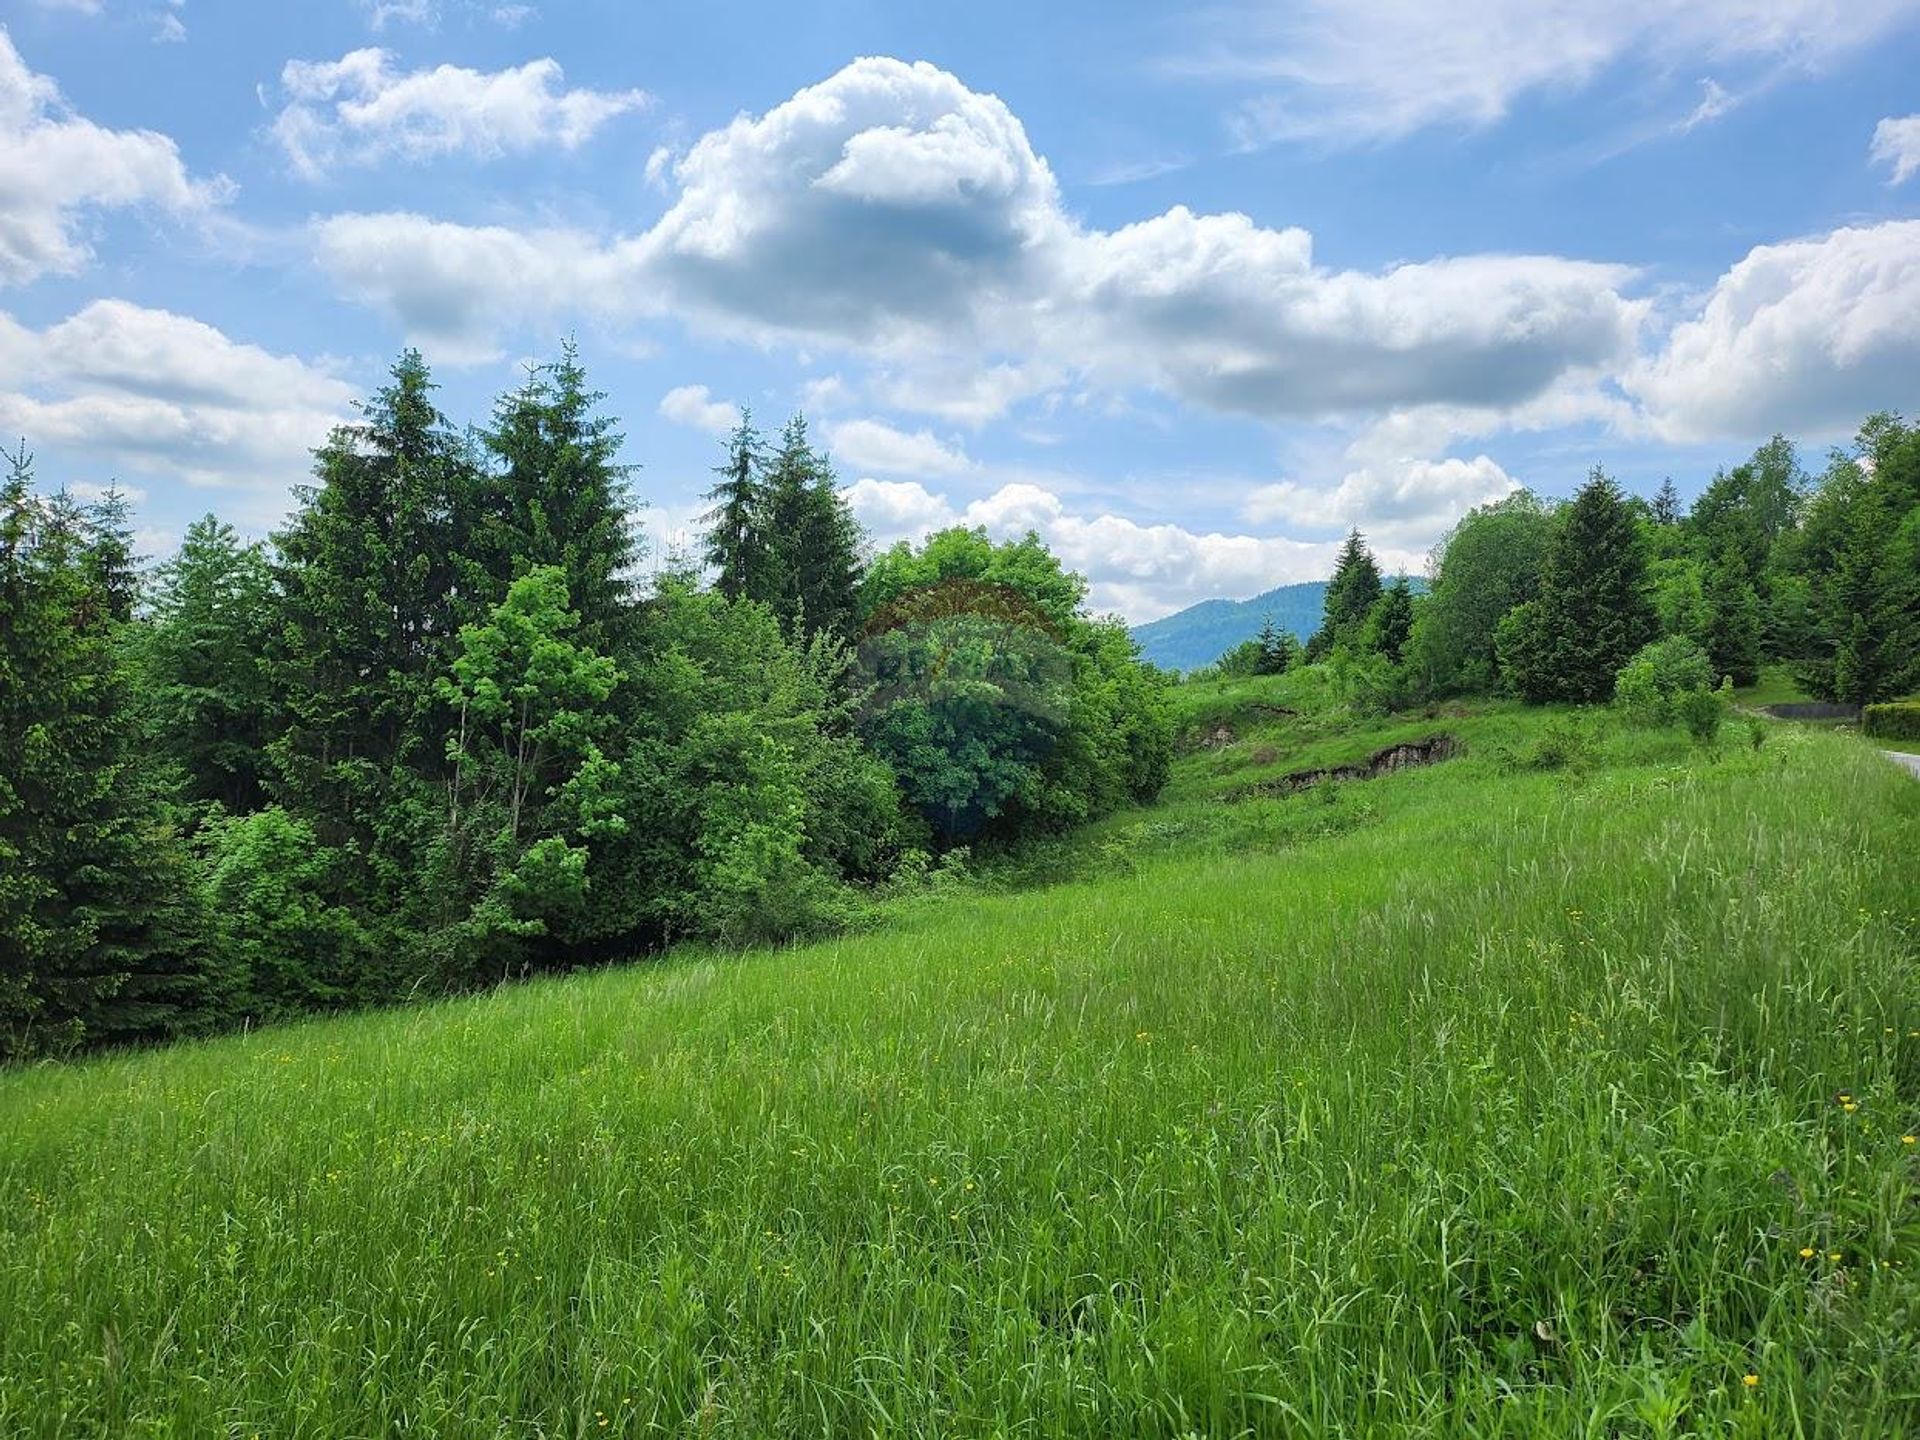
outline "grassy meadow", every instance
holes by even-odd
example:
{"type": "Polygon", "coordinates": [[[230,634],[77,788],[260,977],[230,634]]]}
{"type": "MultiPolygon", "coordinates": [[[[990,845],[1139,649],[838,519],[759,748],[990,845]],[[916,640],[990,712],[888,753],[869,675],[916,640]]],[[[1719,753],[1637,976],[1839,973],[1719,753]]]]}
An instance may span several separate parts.
{"type": "Polygon", "coordinates": [[[892,899],[866,934],[776,953],[692,954],[422,1006],[0,1075],[0,1435],[15,1436],[1900,1436],[1920,1427],[1920,787],[1855,738],[1779,725],[1756,750],[1738,725],[1708,755],[1674,732],[1621,732],[1607,718],[1474,705],[1354,727],[1282,713],[1284,686],[1255,680],[1181,692],[1191,746],[1159,807],[1110,818],[1062,845],[892,899]],[[1232,803],[1246,785],[1444,732],[1465,752],[1436,766],[1232,803]]]}

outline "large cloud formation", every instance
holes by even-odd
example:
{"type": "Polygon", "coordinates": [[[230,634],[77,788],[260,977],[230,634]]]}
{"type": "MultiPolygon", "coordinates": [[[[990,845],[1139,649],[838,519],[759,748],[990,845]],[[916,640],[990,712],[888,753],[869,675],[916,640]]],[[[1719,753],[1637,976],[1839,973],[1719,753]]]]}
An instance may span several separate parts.
{"type": "Polygon", "coordinates": [[[1317,264],[1305,230],[1263,228],[1241,214],[1198,215],[1181,208],[1114,232],[1083,227],[1065,209],[1053,175],[1008,107],[929,64],[864,58],[758,117],[745,116],[701,139],[672,167],[679,193],[648,230],[613,240],[458,226],[406,214],[346,215],[320,223],[318,260],[346,292],[391,312],[419,337],[477,355],[502,318],[570,303],[623,314],[673,313],[708,331],[753,341],[850,347],[908,369],[1017,361],[1114,385],[1148,384],[1200,405],[1270,418],[1314,417],[1419,403],[1517,404],[1543,391],[1570,368],[1610,363],[1630,353],[1645,306],[1620,294],[1628,269],[1546,256],[1473,256],[1357,273],[1317,264]],[[502,287],[538,254],[535,278],[502,287]]]}
{"type": "Polygon", "coordinates": [[[1676,326],[1663,350],[1632,369],[1626,387],[1643,404],[1656,431],[1670,440],[1697,440],[1774,431],[1829,432],[1876,408],[1911,407],[1920,374],[1920,220],[1836,230],[1824,237],[1757,247],[1719,278],[1696,316],[1676,326]]]}

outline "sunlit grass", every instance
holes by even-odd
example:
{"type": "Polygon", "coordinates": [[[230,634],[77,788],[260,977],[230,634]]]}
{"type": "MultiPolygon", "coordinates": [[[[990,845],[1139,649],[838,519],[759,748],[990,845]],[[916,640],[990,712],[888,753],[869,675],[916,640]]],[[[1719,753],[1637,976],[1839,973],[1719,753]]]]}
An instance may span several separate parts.
{"type": "MultiPolygon", "coordinates": [[[[1915,1130],[1920,1124],[1920,787],[1854,739],[1780,727],[1759,751],[1596,729],[1593,766],[1549,775],[1501,761],[1543,722],[1497,709],[1465,718],[1467,755],[1432,768],[1241,807],[1216,798],[1236,777],[1185,759],[1169,804],[1089,833],[1080,883],[905,907],[879,932],[788,952],[679,958],[467,999],[0,1077],[0,1435],[216,1435],[1898,1435],[1920,1429],[1915,1130]]],[[[1372,744],[1304,728],[1273,747],[1372,744]]]]}

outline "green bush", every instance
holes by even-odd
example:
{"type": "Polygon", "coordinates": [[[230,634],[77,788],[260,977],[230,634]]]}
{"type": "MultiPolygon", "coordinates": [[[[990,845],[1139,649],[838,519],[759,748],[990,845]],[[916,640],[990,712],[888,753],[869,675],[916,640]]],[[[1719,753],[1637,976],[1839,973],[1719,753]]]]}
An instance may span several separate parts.
{"type": "Polygon", "coordinates": [[[1865,735],[1888,739],[1920,740],[1920,699],[1907,699],[1867,705],[1862,712],[1862,730],[1865,735]]]}
{"type": "Polygon", "coordinates": [[[1715,680],[1708,655],[1692,640],[1682,636],[1674,636],[1644,646],[1617,674],[1614,700],[1629,722],[1652,729],[1684,718],[1680,698],[1690,692],[1708,693],[1715,680]]]}
{"type": "Polygon", "coordinates": [[[1680,693],[1674,700],[1675,716],[1696,742],[1702,745],[1712,745],[1716,740],[1727,708],[1720,694],[1703,688],[1695,688],[1680,693]]]}

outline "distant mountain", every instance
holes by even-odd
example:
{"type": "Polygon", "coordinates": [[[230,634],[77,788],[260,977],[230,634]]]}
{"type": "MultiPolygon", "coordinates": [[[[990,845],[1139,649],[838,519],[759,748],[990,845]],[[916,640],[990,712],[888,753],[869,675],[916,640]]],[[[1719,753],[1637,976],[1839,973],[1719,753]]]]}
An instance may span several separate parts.
{"type": "MultiPolygon", "coordinates": [[[[1277,626],[1304,642],[1321,624],[1328,581],[1313,581],[1281,586],[1245,601],[1218,599],[1204,601],[1167,617],[1131,629],[1145,659],[1168,669],[1188,670],[1212,663],[1234,646],[1257,635],[1269,615],[1277,626]]],[[[1410,586],[1416,594],[1426,593],[1425,579],[1410,577],[1410,586]]]]}
{"type": "Polygon", "coordinates": [[[1321,624],[1327,581],[1315,581],[1282,586],[1244,601],[1211,599],[1155,621],[1131,628],[1145,658],[1168,669],[1189,670],[1211,663],[1234,646],[1257,635],[1269,614],[1277,626],[1304,642],[1321,624]]]}

